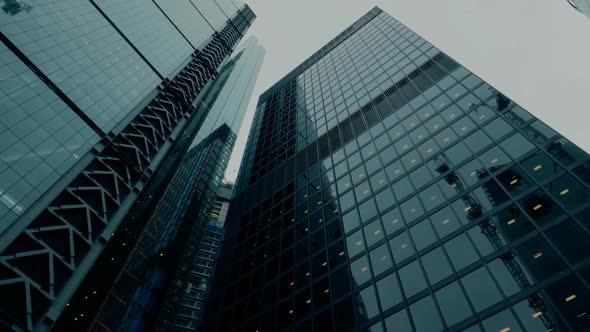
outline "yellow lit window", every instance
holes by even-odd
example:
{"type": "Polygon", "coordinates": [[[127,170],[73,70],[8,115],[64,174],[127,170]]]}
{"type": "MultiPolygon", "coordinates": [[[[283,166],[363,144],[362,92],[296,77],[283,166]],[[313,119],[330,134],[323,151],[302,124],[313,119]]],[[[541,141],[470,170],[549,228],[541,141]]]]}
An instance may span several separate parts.
{"type": "Polygon", "coordinates": [[[565,301],[568,302],[572,301],[572,300],[576,299],[577,296],[574,294],[571,295],[565,298],[565,301]]]}

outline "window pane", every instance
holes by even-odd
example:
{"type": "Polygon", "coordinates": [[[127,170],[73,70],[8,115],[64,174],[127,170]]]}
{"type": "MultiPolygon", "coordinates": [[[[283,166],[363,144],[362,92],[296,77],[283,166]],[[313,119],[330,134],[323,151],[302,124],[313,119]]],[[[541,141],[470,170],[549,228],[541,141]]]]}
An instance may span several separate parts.
{"type": "Polygon", "coordinates": [[[509,309],[507,309],[483,321],[482,323],[484,327],[485,331],[520,331],[521,329],[514,316],[509,309]]]}
{"type": "Polygon", "coordinates": [[[416,250],[420,251],[436,241],[437,240],[436,236],[428,219],[425,219],[410,229],[410,233],[415,244],[416,250]]]}
{"type": "Polygon", "coordinates": [[[547,292],[560,312],[575,331],[584,331],[588,326],[588,308],[590,308],[590,293],[586,287],[581,282],[578,278],[570,275],[547,289],[547,292]]]}
{"type": "Polygon", "coordinates": [[[540,152],[533,155],[522,162],[523,166],[528,173],[528,174],[539,181],[542,181],[562,171],[561,167],[556,164],[553,160],[543,153],[540,152]]]}
{"type": "Polygon", "coordinates": [[[565,174],[544,187],[552,194],[552,196],[555,198],[567,208],[575,208],[589,201],[590,199],[590,192],[580,182],[576,180],[569,174],[565,174]]]}
{"type": "MultiPolygon", "coordinates": [[[[502,291],[506,296],[510,296],[515,294],[521,290],[521,288],[518,284],[516,280],[517,275],[509,271],[507,266],[507,262],[500,259],[496,259],[493,261],[487,264],[493,276],[498,283],[502,291]]],[[[515,259],[510,263],[513,264],[510,268],[524,272],[524,277],[530,284],[532,279],[528,278],[528,274],[524,268],[520,264],[518,259],[515,259]]]]}
{"type": "Polygon", "coordinates": [[[431,220],[434,227],[436,231],[441,238],[447,235],[460,227],[461,225],[451,209],[448,207],[446,207],[431,216],[431,220]]]}
{"type": "Polygon", "coordinates": [[[374,288],[375,287],[371,285],[359,293],[360,297],[356,297],[357,305],[357,309],[361,322],[364,318],[366,320],[370,319],[379,313],[376,295],[374,288]]]}
{"type": "Polygon", "coordinates": [[[408,298],[414,295],[423,290],[427,287],[427,284],[420,267],[418,261],[414,261],[399,271],[399,275],[402,283],[402,285],[406,298],[408,298]]]}
{"type": "Polygon", "coordinates": [[[415,196],[400,205],[400,209],[405,219],[406,223],[410,223],[418,218],[424,214],[424,211],[420,203],[418,198],[415,196]]]}
{"type": "Polygon", "coordinates": [[[385,210],[395,204],[395,200],[392,192],[390,188],[386,188],[386,189],[376,195],[375,198],[378,208],[380,212],[385,210]]]}
{"type": "Polygon", "coordinates": [[[442,330],[443,326],[437,311],[433,300],[431,296],[429,296],[411,305],[410,310],[416,330],[416,332],[434,332],[442,330]]]}
{"type": "Polygon", "coordinates": [[[482,267],[460,279],[476,311],[479,312],[500,301],[502,297],[485,267],[482,267]]]}
{"type": "Polygon", "coordinates": [[[392,315],[385,319],[386,332],[413,332],[413,330],[407,313],[405,309],[392,315]]]}
{"type": "Polygon", "coordinates": [[[348,232],[356,227],[360,225],[360,219],[358,215],[358,210],[354,209],[342,217],[345,232],[348,232]]]}
{"type": "Polygon", "coordinates": [[[457,272],[472,263],[478,260],[479,258],[473,246],[468,239],[465,234],[461,234],[452,240],[446,243],[444,246],[451,260],[452,264],[457,272]]]}
{"type": "Polygon", "coordinates": [[[401,214],[399,210],[400,209],[395,208],[381,216],[382,221],[385,229],[386,234],[388,235],[392,234],[403,226],[403,222],[401,214]]]}
{"type": "Polygon", "coordinates": [[[567,219],[558,225],[550,229],[546,233],[551,241],[566,258],[573,264],[575,264],[585,259],[590,251],[590,237],[588,233],[580,227],[571,219],[567,219]]]}
{"type": "Polygon", "coordinates": [[[501,141],[500,145],[508,154],[512,159],[516,160],[525,154],[535,149],[534,145],[522,135],[520,133],[516,133],[502,142],[501,141]]]}
{"type": "Polygon", "coordinates": [[[357,286],[362,284],[370,279],[371,275],[369,266],[369,262],[367,256],[364,256],[351,263],[351,268],[352,274],[354,281],[357,286]]]}
{"type": "Polygon", "coordinates": [[[436,248],[436,249],[423,256],[420,258],[422,262],[427,275],[428,279],[432,285],[444,279],[452,274],[452,270],[450,265],[447,260],[442,248],[436,248]]]}
{"type": "Polygon", "coordinates": [[[414,255],[415,251],[409,236],[408,232],[404,232],[389,241],[390,246],[396,263],[399,263],[411,256],[414,255]]]}
{"type": "Polygon", "coordinates": [[[390,308],[399,303],[403,300],[400,288],[395,273],[394,273],[377,282],[377,288],[383,312],[390,308]]]}
{"type": "Polygon", "coordinates": [[[538,236],[517,247],[516,250],[524,264],[525,264],[531,273],[540,280],[543,280],[554,274],[566,268],[565,263],[558,257],[556,253],[542,237],[538,236]]]}
{"type": "Polygon", "coordinates": [[[367,243],[368,248],[382,239],[384,238],[384,233],[382,229],[380,220],[377,219],[368,225],[364,227],[364,232],[367,243]]]}
{"type": "Polygon", "coordinates": [[[435,293],[435,297],[438,303],[444,319],[449,327],[465,319],[473,314],[472,311],[458,282],[455,282],[441,289],[435,293]]]}
{"type": "Polygon", "coordinates": [[[373,217],[377,216],[377,212],[375,204],[373,200],[369,199],[368,201],[359,206],[359,210],[362,223],[369,221],[373,217]]]}
{"type": "Polygon", "coordinates": [[[389,269],[393,266],[393,262],[389,252],[389,249],[386,243],[371,251],[370,256],[372,266],[374,275],[377,276],[383,272],[389,269]]]}
{"type": "Polygon", "coordinates": [[[349,257],[352,257],[361,252],[366,248],[362,233],[360,230],[348,236],[346,240],[347,248],[349,257]]]}

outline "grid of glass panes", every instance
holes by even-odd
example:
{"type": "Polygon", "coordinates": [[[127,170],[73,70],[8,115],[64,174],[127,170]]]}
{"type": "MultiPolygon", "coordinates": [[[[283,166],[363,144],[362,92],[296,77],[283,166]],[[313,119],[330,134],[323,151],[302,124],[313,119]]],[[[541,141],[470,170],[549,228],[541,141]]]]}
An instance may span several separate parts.
{"type": "MultiPolygon", "coordinates": [[[[234,260],[230,275],[241,278],[227,285],[224,317],[231,317],[226,324],[264,330],[297,326],[297,330],[338,330],[359,326],[375,331],[432,331],[445,329],[500,330],[580,329],[588,324],[590,270],[588,264],[590,217],[588,184],[590,177],[589,156],[465,69],[459,68],[372,128],[356,134],[356,138],[318,164],[312,166],[295,181],[243,214],[237,239],[233,244],[234,260]]],[[[371,35],[377,28],[388,35],[415,34],[383,13],[357,33],[371,35]]],[[[327,90],[322,90],[322,83],[333,79],[319,75],[317,84],[313,81],[305,90],[307,100],[308,90],[321,93],[312,104],[325,115],[327,90]]],[[[395,68],[396,82],[417,67],[418,63],[410,70],[395,68]]],[[[340,84],[350,79],[337,77],[340,84]]],[[[258,130],[264,129],[265,123],[258,123],[258,130]]]]}

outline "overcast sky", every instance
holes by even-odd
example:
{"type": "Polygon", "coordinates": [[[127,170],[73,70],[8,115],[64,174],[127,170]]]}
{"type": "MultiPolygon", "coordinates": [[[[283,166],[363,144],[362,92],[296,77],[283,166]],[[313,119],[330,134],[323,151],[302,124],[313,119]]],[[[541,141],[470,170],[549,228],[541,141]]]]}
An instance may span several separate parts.
{"type": "Polygon", "coordinates": [[[266,49],[266,55],[226,173],[226,180],[235,181],[255,108],[259,95],[372,8],[377,5],[510,97],[526,109],[588,151],[590,147],[590,136],[586,126],[590,120],[587,94],[590,90],[590,19],[576,12],[563,0],[343,0],[251,0],[246,2],[258,16],[246,35],[255,34],[266,49]]]}

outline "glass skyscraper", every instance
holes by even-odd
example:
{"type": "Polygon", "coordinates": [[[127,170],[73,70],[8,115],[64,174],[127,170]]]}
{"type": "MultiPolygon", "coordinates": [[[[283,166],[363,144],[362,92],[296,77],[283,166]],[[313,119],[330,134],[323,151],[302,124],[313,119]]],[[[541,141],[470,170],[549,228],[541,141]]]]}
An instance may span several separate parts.
{"type": "Polygon", "coordinates": [[[590,331],[590,161],[587,154],[508,98],[510,93],[488,84],[389,15],[374,8],[264,93],[259,100],[226,225],[226,234],[210,300],[205,316],[207,331],[497,331],[590,331]]]}
{"type": "Polygon", "coordinates": [[[218,255],[224,235],[224,226],[233,191],[232,186],[225,184],[217,187],[215,200],[206,216],[207,224],[203,231],[202,235],[195,243],[199,252],[191,258],[186,267],[187,272],[182,280],[178,279],[174,282],[178,285],[174,294],[168,294],[168,303],[173,304],[164,310],[161,320],[161,325],[168,331],[200,331],[206,302],[210,291],[210,281],[214,271],[218,255]]]}
{"type": "MultiPolygon", "coordinates": [[[[91,281],[114,270],[105,270],[93,277],[92,268],[110,253],[114,263],[123,264],[129,251],[118,247],[134,245],[152,213],[189,149],[203,142],[224,123],[231,138],[241,122],[244,98],[250,93],[259,64],[252,60],[246,65],[236,57],[233,62],[228,58],[256,16],[248,7],[232,0],[118,1],[7,1],[0,3],[0,292],[0,325],[15,329],[48,330],[70,306],[70,300],[77,301],[88,296],[79,292],[92,289],[91,281]],[[217,99],[233,110],[227,118],[219,117],[217,99]],[[222,97],[229,84],[235,88],[236,95],[222,97]],[[242,71],[246,79],[236,77],[236,70],[242,71]]],[[[95,287],[95,296],[110,290],[95,287]]],[[[99,295],[88,302],[101,303],[99,295]]]]}

